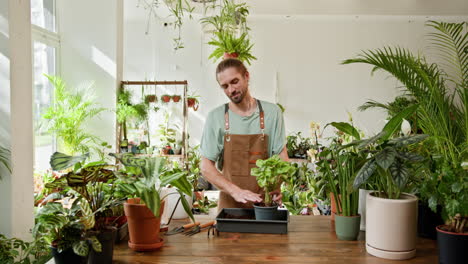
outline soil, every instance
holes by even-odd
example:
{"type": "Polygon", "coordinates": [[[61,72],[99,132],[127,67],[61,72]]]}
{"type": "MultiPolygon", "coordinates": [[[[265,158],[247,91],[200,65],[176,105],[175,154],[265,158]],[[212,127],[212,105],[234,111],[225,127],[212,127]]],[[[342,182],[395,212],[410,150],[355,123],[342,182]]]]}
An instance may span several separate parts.
{"type": "Polygon", "coordinates": [[[225,214],[223,218],[226,219],[248,219],[255,220],[255,215],[245,215],[239,216],[237,215],[225,214]]]}

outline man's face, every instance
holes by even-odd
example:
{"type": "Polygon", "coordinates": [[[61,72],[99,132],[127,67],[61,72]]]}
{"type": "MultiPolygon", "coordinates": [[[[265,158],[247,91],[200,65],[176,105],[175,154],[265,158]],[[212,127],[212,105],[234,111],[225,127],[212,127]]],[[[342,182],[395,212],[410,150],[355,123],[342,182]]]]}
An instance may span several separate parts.
{"type": "Polygon", "coordinates": [[[236,68],[232,67],[227,69],[217,74],[217,78],[218,82],[226,95],[233,103],[238,104],[243,100],[248,90],[249,73],[247,71],[243,76],[236,68]]]}

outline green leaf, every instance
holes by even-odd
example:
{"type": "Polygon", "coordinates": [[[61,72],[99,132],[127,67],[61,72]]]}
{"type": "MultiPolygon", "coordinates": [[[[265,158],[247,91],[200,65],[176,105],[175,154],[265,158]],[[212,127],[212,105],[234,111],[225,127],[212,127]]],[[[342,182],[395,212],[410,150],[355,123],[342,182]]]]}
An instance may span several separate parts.
{"type": "Polygon", "coordinates": [[[184,194],[179,190],[176,190],[179,192],[181,199],[182,204],[185,211],[189,216],[194,223],[195,221],[192,211],[188,202],[186,199],[184,194]]]}
{"type": "Polygon", "coordinates": [[[88,238],[88,240],[90,243],[92,247],[95,252],[102,252],[102,246],[100,242],[99,241],[96,236],[92,236],[88,238]]]}
{"type": "Polygon", "coordinates": [[[354,189],[359,189],[362,184],[366,183],[369,178],[373,175],[377,167],[377,162],[373,159],[368,160],[359,171],[354,181],[353,186],[354,189]]]}
{"type": "Polygon", "coordinates": [[[437,203],[438,205],[437,198],[433,195],[432,194],[428,200],[428,204],[429,208],[432,208],[430,209],[434,212],[437,212],[437,203]]]}
{"type": "Polygon", "coordinates": [[[387,122],[387,123],[382,130],[386,133],[384,137],[381,138],[384,140],[386,140],[396,133],[395,132],[399,130],[403,121],[403,119],[406,119],[415,112],[418,107],[418,105],[411,105],[411,106],[407,108],[400,112],[387,122]]]}
{"type": "Polygon", "coordinates": [[[459,183],[453,183],[451,186],[451,188],[454,193],[458,193],[463,189],[463,185],[459,183]]]}
{"type": "Polygon", "coordinates": [[[396,148],[402,147],[420,142],[427,138],[429,136],[424,134],[423,134],[419,134],[417,135],[413,135],[400,137],[392,139],[388,141],[388,144],[393,144],[396,148]]]}
{"type": "Polygon", "coordinates": [[[397,156],[402,159],[413,162],[420,162],[425,160],[425,158],[415,153],[407,152],[403,152],[399,151],[398,153],[397,151],[397,156]]]}
{"type": "Polygon", "coordinates": [[[360,135],[356,128],[350,124],[345,122],[330,122],[332,123],[328,123],[340,131],[345,133],[354,137],[355,139],[360,140],[360,135]]]}
{"type": "Polygon", "coordinates": [[[398,161],[391,164],[390,168],[390,172],[394,181],[400,189],[404,188],[404,186],[406,186],[407,181],[409,177],[409,171],[404,165],[404,163],[398,161]]]}
{"type": "Polygon", "coordinates": [[[89,251],[89,247],[87,241],[83,240],[80,241],[75,243],[74,243],[72,247],[74,252],[78,255],[83,257],[88,255],[89,251]]]}
{"type": "Polygon", "coordinates": [[[81,156],[70,156],[63,153],[57,152],[56,152],[51,156],[50,160],[50,164],[53,170],[57,171],[66,169],[71,167],[80,162],[82,162],[88,158],[89,157],[89,153],[87,153],[81,156]]]}
{"type": "Polygon", "coordinates": [[[378,165],[385,170],[389,168],[392,163],[394,162],[396,154],[397,154],[394,148],[388,147],[387,147],[381,151],[376,155],[375,154],[375,159],[378,165]]]}
{"type": "Polygon", "coordinates": [[[382,138],[385,137],[386,133],[385,131],[382,131],[380,132],[374,136],[366,140],[361,141],[357,146],[357,148],[361,149],[366,147],[376,142],[382,138]]]}

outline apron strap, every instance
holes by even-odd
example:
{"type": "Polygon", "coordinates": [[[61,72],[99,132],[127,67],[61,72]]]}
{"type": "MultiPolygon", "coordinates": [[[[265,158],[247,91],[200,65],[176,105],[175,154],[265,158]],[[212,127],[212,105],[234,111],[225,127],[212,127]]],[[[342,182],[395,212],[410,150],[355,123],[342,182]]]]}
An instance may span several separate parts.
{"type": "MultiPolygon", "coordinates": [[[[256,99],[259,108],[260,114],[259,112],[260,120],[260,126],[262,133],[263,136],[264,134],[265,124],[264,117],[264,113],[263,108],[261,104],[260,100],[256,99]]],[[[225,123],[225,135],[229,136],[229,115],[228,110],[229,112],[229,106],[227,102],[225,105],[225,111],[224,115],[225,123]]],[[[228,140],[229,142],[229,138],[228,136],[228,140]]]]}

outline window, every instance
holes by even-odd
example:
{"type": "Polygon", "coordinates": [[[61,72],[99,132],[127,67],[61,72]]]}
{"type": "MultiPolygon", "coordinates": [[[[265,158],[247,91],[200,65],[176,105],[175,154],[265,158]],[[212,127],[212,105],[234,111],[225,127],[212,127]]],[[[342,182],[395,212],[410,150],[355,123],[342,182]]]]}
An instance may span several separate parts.
{"type": "Polygon", "coordinates": [[[32,24],[51,32],[57,32],[56,25],[55,4],[55,0],[31,0],[31,20],[32,24]]]}
{"type": "Polygon", "coordinates": [[[35,170],[39,172],[50,168],[49,161],[50,157],[56,148],[55,139],[53,134],[47,132],[47,125],[42,116],[52,102],[54,88],[43,74],[52,75],[59,75],[58,63],[60,44],[60,40],[56,23],[56,0],[31,0],[32,43],[33,53],[33,78],[34,88],[33,107],[35,146],[34,154],[35,160],[34,162],[35,170]]]}

